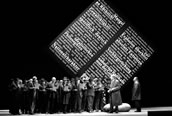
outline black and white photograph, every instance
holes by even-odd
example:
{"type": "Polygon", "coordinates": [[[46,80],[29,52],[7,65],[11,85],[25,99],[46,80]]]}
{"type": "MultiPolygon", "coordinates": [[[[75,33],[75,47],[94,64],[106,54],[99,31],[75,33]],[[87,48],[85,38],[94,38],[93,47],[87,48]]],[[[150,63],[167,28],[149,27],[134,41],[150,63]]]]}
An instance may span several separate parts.
{"type": "Polygon", "coordinates": [[[168,116],[172,115],[171,88],[172,88],[171,71],[172,50],[171,46],[171,15],[170,4],[165,1],[131,0],[66,0],[60,0],[58,1],[6,1],[1,3],[1,66],[0,93],[0,115],[5,116],[17,115],[24,116],[30,115],[37,116],[72,116],[77,115],[82,116],[106,116],[110,115],[123,116],[152,116],[163,115],[168,116]]]}

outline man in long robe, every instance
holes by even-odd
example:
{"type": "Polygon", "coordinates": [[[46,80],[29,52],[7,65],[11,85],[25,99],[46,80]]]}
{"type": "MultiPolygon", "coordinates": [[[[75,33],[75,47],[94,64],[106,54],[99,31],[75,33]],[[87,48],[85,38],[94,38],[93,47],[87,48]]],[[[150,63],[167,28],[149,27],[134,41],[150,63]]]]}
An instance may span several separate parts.
{"type": "Polygon", "coordinates": [[[122,104],[122,100],[120,90],[121,86],[119,80],[118,81],[118,76],[113,74],[110,78],[111,78],[111,82],[110,89],[109,88],[108,93],[110,93],[109,100],[110,98],[110,109],[109,113],[113,113],[115,111],[117,114],[118,112],[118,106],[122,104]],[[113,109],[115,105],[115,110],[113,110],[113,109]]]}

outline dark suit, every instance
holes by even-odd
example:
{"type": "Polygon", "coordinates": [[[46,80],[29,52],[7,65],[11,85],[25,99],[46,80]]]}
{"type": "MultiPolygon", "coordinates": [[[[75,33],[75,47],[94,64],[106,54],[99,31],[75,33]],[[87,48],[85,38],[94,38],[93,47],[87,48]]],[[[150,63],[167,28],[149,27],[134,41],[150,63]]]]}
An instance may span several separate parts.
{"type": "Polygon", "coordinates": [[[58,112],[62,112],[63,110],[63,86],[61,85],[59,85],[59,88],[57,90],[59,94],[59,96],[57,100],[58,100],[58,112]]]}
{"type": "Polygon", "coordinates": [[[75,82],[72,83],[71,96],[69,102],[69,112],[74,112],[75,111],[75,107],[74,107],[76,102],[77,96],[77,86],[75,82]]]}
{"type": "Polygon", "coordinates": [[[86,109],[87,105],[87,87],[85,82],[83,83],[81,83],[82,93],[82,110],[84,111],[88,109],[86,109]]]}
{"type": "Polygon", "coordinates": [[[10,102],[9,112],[12,114],[19,114],[19,110],[18,107],[15,106],[18,106],[17,100],[17,96],[18,97],[16,93],[17,93],[18,89],[18,87],[15,81],[13,79],[9,86],[9,90],[10,102]]]}
{"type": "Polygon", "coordinates": [[[96,111],[101,110],[103,110],[103,94],[104,88],[102,84],[103,83],[98,83],[96,86],[95,91],[94,104],[94,108],[96,111]]]}
{"type": "Polygon", "coordinates": [[[28,89],[27,83],[26,81],[22,88],[22,105],[21,110],[23,114],[24,114],[28,113],[29,109],[29,102],[28,89]]]}
{"type": "Polygon", "coordinates": [[[135,106],[137,109],[137,111],[141,111],[141,107],[140,103],[141,97],[141,90],[140,83],[138,82],[134,82],[133,88],[132,91],[132,101],[134,101],[135,106]]]}
{"type": "Polygon", "coordinates": [[[74,107],[75,107],[75,111],[81,112],[82,96],[83,98],[82,90],[82,86],[80,82],[78,83],[77,84],[77,88],[76,101],[74,107]]]}
{"type": "Polygon", "coordinates": [[[39,88],[39,109],[41,113],[46,113],[47,103],[47,97],[46,84],[42,82],[41,83],[41,84],[39,88]]]}
{"type": "Polygon", "coordinates": [[[95,94],[94,88],[92,82],[88,82],[90,83],[87,83],[87,96],[88,106],[88,110],[89,112],[93,111],[93,104],[94,100],[93,102],[95,94]]]}
{"type": "Polygon", "coordinates": [[[56,90],[55,83],[51,82],[48,84],[48,89],[47,87],[48,93],[48,104],[47,109],[49,113],[55,113],[56,108],[55,110],[56,98],[56,90]]]}
{"type": "Polygon", "coordinates": [[[71,90],[72,88],[71,84],[64,84],[63,89],[63,102],[64,108],[63,112],[66,113],[67,111],[68,106],[69,108],[69,102],[71,95],[71,90]]]}
{"type": "Polygon", "coordinates": [[[116,80],[112,80],[110,87],[111,90],[110,94],[109,98],[110,96],[110,111],[113,111],[113,107],[116,106],[117,108],[117,106],[122,104],[122,100],[120,92],[120,88],[121,88],[119,81],[115,79],[116,80]]]}

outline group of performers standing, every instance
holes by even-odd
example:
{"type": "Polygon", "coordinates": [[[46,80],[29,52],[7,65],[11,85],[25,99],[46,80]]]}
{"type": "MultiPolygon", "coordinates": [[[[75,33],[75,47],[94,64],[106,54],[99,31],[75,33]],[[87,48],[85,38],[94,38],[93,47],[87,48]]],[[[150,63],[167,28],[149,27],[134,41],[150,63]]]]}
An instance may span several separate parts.
{"type": "MultiPolygon", "coordinates": [[[[33,76],[31,79],[22,81],[22,80],[18,78],[16,79],[11,79],[11,81],[9,85],[10,103],[9,112],[12,114],[23,114],[46,113],[51,113],[49,114],[63,112],[63,113],[74,112],[78,112],[80,113],[84,111],[93,112],[94,110],[97,111],[103,111],[103,108],[105,104],[110,103],[110,113],[116,112],[117,113],[119,111],[118,106],[122,104],[122,100],[120,92],[120,88],[121,88],[120,84],[117,78],[117,76],[111,76],[111,82],[109,87],[105,87],[101,82],[100,78],[89,79],[83,78],[79,78],[79,77],[68,79],[70,78],[65,77],[61,80],[57,80],[56,77],[52,77],[50,82],[49,82],[42,78],[43,79],[38,80],[36,76],[33,76]],[[115,111],[114,109],[115,106],[115,111]]],[[[138,102],[135,104],[139,104],[138,102]]]]}
{"type": "Polygon", "coordinates": [[[103,110],[103,106],[105,105],[103,101],[104,95],[104,87],[100,80],[96,78],[97,79],[91,80],[93,79],[86,80],[82,78],[75,77],[70,80],[66,77],[63,78],[63,80],[58,80],[54,77],[53,76],[50,82],[48,82],[44,79],[42,79],[38,80],[36,76],[32,76],[34,77],[32,78],[23,82],[20,78],[14,79],[12,79],[9,85],[9,93],[11,98],[10,105],[10,113],[13,114],[24,114],[45,113],[56,113],[61,112],[65,113],[70,112],[78,112],[87,111],[92,113],[93,109],[97,111],[101,111],[103,110]]]}

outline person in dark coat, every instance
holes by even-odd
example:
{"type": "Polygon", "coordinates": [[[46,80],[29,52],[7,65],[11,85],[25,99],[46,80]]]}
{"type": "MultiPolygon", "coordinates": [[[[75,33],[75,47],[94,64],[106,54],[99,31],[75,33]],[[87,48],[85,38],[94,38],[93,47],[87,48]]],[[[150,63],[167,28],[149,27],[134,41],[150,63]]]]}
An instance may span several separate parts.
{"type": "Polygon", "coordinates": [[[95,93],[93,81],[90,77],[88,84],[87,82],[87,96],[88,108],[88,112],[93,112],[93,105],[95,93]]]}
{"type": "Polygon", "coordinates": [[[46,87],[47,85],[45,80],[43,79],[40,80],[39,93],[39,109],[41,113],[46,113],[47,104],[47,100],[46,97],[47,99],[47,94],[46,87]]]}
{"type": "Polygon", "coordinates": [[[108,78],[104,81],[106,81],[106,86],[104,83],[105,88],[104,86],[104,98],[105,96],[104,100],[105,98],[104,105],[110,103],[108,90],[110,89],[111,80],[112,79],[108,78]]]}
{"type": "Polygon", "coordinates": [[[57,98],[59,104],[58,105],[58,112],[63,112],[63,80],[60,80],[59,83],[59,88],[57,90],[59,94],[58,100],[57,98]]]}
{"type": "Polygon", "coordinates": [[[82,84],[83,82],[77,78],[76,78],[77,92],[76,97],[76,101],[74,107],[76,112],[82,113],[81,112],[82,98],[83,97],[82,90],[82,84]]]}
{"type": "Polygon", "coordinates": [[[94,107],[97,113],[97,111],[102,111],[103,109],[103,94],[104,88],[103,84],[102,84],[100,79],[94,78],[97,79],[95,83],[96,83],[95,90],[94,104],[94,107]]]}
{"type": "Polygon", "coordinates": [[[82,92],[82,111],[87,111],[88,110],[87,107],[88,103],[87,105],[87,87],[86,83],[87,85],[87,80],[85,78],[81,78],[80,81],[81,82],[80,85],[82,89],[81,88],[82,92]]]}
{"type": "Polygon", "coordinates": [[[17,81],[15,79],[11,79],[8,87],[9,89],[10,102],[9,113],[16,115],[16,114],[20,114],[18,108],[17,110],[16,104],[19,104],[15,101],[17,101],[16,98],[17,100],[17,95],[16,94],[18,90],[18,88],[17,81]]]}
{"type": "Polygon", "coordinates": [[[63,113],[67,113],[68,111],[67,110],[69,106],[69,102],[71,94],[70,92],[71,92],[72,87],[71,83],[67,77],[64,77],[64,78],[63,82],[64,80],[63,88],[63,107],[64,105],[63,109],[64,107],[63,113]]]}
{"type": "Polygon", "coordinates": [[[48,107],[47,105],[48,108],[47,109],[48,113],[55,113],[56,109],[55,110],[55,105],[57,100],[56,99],[56,93],[57,87],[55,86],[56,82],[56,77],[52,77],[52,79],[49,83],[47,88],[48,92],[48,107]]]}
{"type": "Polygon", "coordinates": [[[56,94],[55,107],[55,112],[58,113],[60,112],[60,106],[61,108],[60,103],[60,98],[59,100],[60,96],[59,89],[60,85],[60,81],[58,79],[55,84],[56,90],[56,94]]]}
{"type": "Polygon", "coordinates": [[[118,112],[118,106],[122,104],[122,100],[120,90],[121,86],[120,83],[117,78],[118,78],[118,76],[113,74],[109,77],[111,78],[110,90],[109,88],[108,93],[110,93],[109,100],[110,98],[110,109],[109,113],[114,113],[112,112],[115,111],[117,114],[118,112]],[[114,110],[113,109],[114,105],[115,106],[115,110],[114,110]]]}
{"type": "Polygon", "coordinates": [[[28,90],[28,82],[29,81],[25,80],[22,88],[22,109],[21,107],[22,114],[26,114],[29,113],[29,103],[28,90]]]}
{"type": "Polygon", "coordinates": [[[138,77],[134,77],[133,81],[134,83],[133,82],[132,95],[132,100],[134,103],[134,105],[136,108],[137,109],[136,112],[141,112],[141,103],[140,105],[141,97],[141,90],[140,83],[138,79],[138,77]]]}
{"type": "Polygon", "coordinates": [[[20,112],[21,108],[22,110],[22,92],[23,84],[21,79],[18,79],[17,82],[18,90],[17,88],[16,95],[16,106],[15,107],[17,108],[17,112],[18,110],[20,115],[20,112]]]}
{"type": "Polygon", "coordinates": [[[71,91],[70,104],[70,109],[69,107],[70,112],[75,112],[75,107],[74,107],[76,102],[77,96],[77,83],[75,79],[76,78],[71,78],[71,83],[72,87],[71,91]]]}

